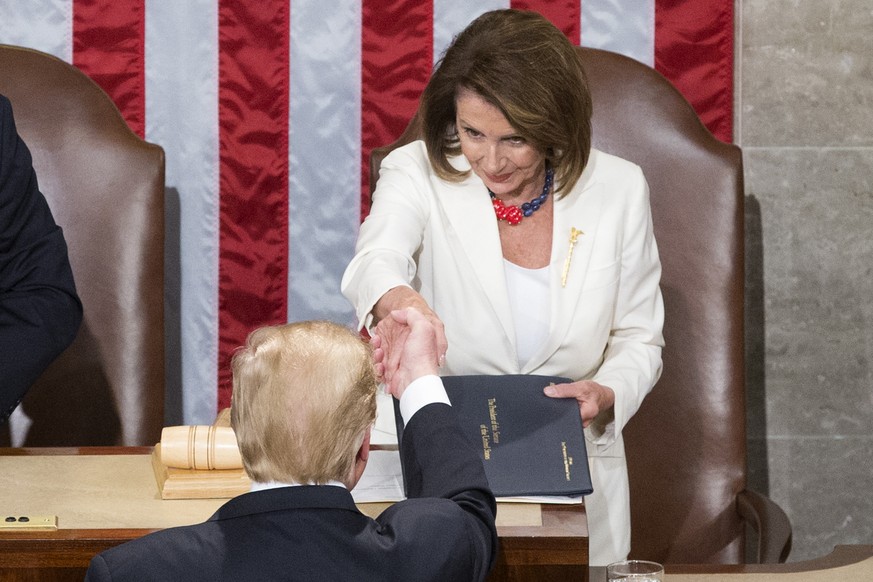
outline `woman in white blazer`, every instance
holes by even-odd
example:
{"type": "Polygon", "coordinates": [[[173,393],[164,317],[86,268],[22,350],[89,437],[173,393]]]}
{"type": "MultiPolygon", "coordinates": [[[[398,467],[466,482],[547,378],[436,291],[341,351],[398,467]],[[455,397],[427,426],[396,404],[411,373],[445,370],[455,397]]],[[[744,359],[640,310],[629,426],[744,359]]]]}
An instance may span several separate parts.
{"type": "MultiPolygon", "coordinates": [[[[440,62],[422,97],[424,139],[395,150],[383,160],[370,214],[361,227],[356,253],[343,278],[342,291],[355,307],[361,325],[370,328],[395,309],[414,306],[444,329],[442,374],[539,374],[569,377],[574,382],[545,390],[550,397],[576,397],[585,428],[594,492],[586,498],[591,565],[604,565],[626,557],[631,547],[627,472],[621,431],[659,377],[661,366],[663,303],[659,287],[660,265],[652,228],[647,184],[638,165],[590,148],[591,101],[581,63],[564,35],[543,17],[530,11],[500,10],[483,14],[457,37],[440,62]]],[[[389,345],[403,337],[391,338],[390,317],[380,325],[380,333],[389,345]]]]}

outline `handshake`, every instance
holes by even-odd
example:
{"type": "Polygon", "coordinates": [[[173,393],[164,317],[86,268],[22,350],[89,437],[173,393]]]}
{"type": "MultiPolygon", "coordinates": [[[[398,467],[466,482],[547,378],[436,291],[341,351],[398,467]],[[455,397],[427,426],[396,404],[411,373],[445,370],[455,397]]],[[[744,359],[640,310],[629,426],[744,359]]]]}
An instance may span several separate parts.
{"type": "Polygon", "coordinates": [[[387,392],[399,399],[408,385],[417,378],[428,375],[436,375],[445,357],[442,347],[445,343],[442,330],[415,308],[409,307],[392,311],[377,324],[370,341],[377,374],[384,382],[387,392]]]}

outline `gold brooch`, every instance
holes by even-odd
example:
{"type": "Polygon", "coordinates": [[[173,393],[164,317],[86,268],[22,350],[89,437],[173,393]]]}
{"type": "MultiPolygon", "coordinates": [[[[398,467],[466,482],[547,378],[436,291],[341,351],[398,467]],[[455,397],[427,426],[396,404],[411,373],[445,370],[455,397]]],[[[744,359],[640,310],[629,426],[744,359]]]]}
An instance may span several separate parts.
{"type": "Polygon", "coordinates": [[[565,287],[571,262],[573,251],[578,239],[579,235],[584,235],[584,232],[573,227],[571,227],[570,233],[568,254],[563,268],[561,280],[562,287],[565,287]]]}

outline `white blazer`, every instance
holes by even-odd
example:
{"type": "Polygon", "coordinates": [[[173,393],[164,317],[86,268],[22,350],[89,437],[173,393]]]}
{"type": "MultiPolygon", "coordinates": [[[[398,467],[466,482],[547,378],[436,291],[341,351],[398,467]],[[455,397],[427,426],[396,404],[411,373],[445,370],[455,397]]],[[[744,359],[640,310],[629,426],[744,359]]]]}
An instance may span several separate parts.
{"type": "MultiPolygon", "coordinates": [[[[382,164],[370,214],[361,227],[355,255],[343,276],[342,291],[354,306],[361,326],[371,326],[373,305],[387,290],[404,284],[418,291],[444,322],[449,347],[443,374],[542,374],[594,380],[615,390],[615,408],[602,414],[585,430],[594,491],[585,501],[589,522],[590,564],[601,565],[627,557],[630,547],[630,521],[627,473],[621,431],[658,379],[661,369],[663,303],[659,286],[661,268],[653,232],[647,184],[638,165],[592,149],[587,167],[573,189],[554,203],[553,241],[549,271],[551,320],[548,339],[524,366],[519,365],[497,221],[485,185],[473,172],[461,183],[449,183],[434,175],[423,142],[417,141],[391,152],[382,164]],[[581,231],[572,252],[565,286],[561,279],[570,248],[571,227],[581,231]]],[[[451,161],[458,169],[470,169],[467,160],[461,156],[451,161]]]]}

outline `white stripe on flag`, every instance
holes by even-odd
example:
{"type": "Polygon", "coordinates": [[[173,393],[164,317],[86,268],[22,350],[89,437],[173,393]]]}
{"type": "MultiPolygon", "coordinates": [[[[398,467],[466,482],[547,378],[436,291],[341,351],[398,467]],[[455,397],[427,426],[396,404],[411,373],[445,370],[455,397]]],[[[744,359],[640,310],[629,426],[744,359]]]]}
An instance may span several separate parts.
{"type": "Polygon", "coordinates": [[[581,5],[581,45],[591,47],[614,51],[636,59],[650,66],[654,66],[654,54],[655,0],[637,0],[633,3],[622,0],[582,0],[581,5]]]}
{"type": "Polygon", "coordinates": [[[218,188],[219,178],[218,125],[218,29],[217,0],[189,0],[185,2],[146,2],[146,139],[165,148],[168,221],[170,235],[179,232],[179,240],[168,239],[168,289],[180,289],[180,297],[169,294],[167,305],[169,322],[181,321],[179,330],[168,327],[168,392],[167,411],[168,421],[190,424],[210,424],[215,420],[217,406],[218,298],[218,188]],[[180,396],[175,390],[181,377],[183,389],[180,396]],[[181,363],[179,353],[179,334],[181,338],[181,363]]]}
{"type": "Polygon", "coordinates": [[[0,43],[23,46],[51,54],[67,62],[72,62],[72,0],[1,0],[0,5],[0,43]]]}
{"type": "Polygon", "coordinates": [[[333,0],[328,10],[322,2],[291,2],[290,61],[289,186],[289,275],[288,320],[295,321],[310,319],[328,319],[351,326],[355,321],[351,307],[339,291],[342,274],[354,251],[360,218],[361,102],[361,12],[359,0],[333,0]]]}
{"type": "Polygon", "coordinates": [[[509,8],[510,4],[509,0],[480,0],[476,2],[468,2],[460,3],[455,0],[433,0],[433,50],[434,62],[436,63],[451,43],[455,35],[459,33],[472,21],[485,12],[492,10],[509,8]]]}

